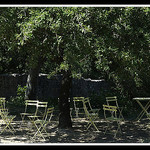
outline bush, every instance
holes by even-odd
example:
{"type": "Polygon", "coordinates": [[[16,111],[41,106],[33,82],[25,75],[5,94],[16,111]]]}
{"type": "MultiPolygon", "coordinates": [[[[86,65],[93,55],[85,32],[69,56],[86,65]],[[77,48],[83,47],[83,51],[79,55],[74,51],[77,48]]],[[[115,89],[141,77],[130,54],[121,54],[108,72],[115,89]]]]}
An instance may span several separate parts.
{"type": "Polygon", "coordinates": [[[11,97],[9,103],[11,105],[20,106],[24,106],[25,103],[24,102],[26,87],[27,86],[21,87],[21,85],[18,85],[17,92],[17,96],[15,97],[11,97]]]}

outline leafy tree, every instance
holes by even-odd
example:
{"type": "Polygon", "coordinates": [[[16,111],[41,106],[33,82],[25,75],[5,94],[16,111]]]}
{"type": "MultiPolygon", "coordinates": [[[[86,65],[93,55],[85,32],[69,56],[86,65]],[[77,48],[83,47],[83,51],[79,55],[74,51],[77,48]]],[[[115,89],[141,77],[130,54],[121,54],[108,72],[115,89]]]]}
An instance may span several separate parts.
{"type": "MultiPolygon", "coordinates": [[[[63,74],[62,79],[61,88],[59,98],[59,104],[60,112],[59,123],[59,127],[65,128],[72,126],[70,116],[69,100],[68,100],[70,92],[71,83],[72,75],[76,75],[77,73],[81,73],[81,69],[87,62],[88,56],[87,54],[90,49],[90,37],[89,39],[90,27],[83,24],[86,19],[86,15],[88,10],[84,8],[81,9],[77,8],[65,8],[23,8],[21,11],[24,13],[20,13],[20,18],[24,18],[22,22],[18,24],[21,32],[17,36],[20,45],[24,46],[30,55],[28,57],[28,63],[30,70],[27,83],[27,90],[26,97],[32,99],[36,99],[37,87],[37,82],[39,71],[42,65],[47,58],[49,62],[55,62],[56,66],[55,73],[59,73],[63,74]],[[76,69],[80,66],[80,69],[76,69]]],[[[83,68],[89,68],[87,66],[83,68]]]]}
{"type": "Polygon", "coordinates": [[[66,128],[72,126],[70,115],[69,101],[72,78],[84,76],[97,78],[102,77],[109,81],[113,81],[116,85],[117,90],[119,90],[121,94],[131,99],[135,96],[149,96],[150,79],[149,68],[150,64],[149,59],[150,59],[149,42],[150,36],[149,31],[150,19],[150,9],[146,7],[141,8],[131,7],[114,8],[112,7],[101,8],[95,7],[82,7],[75,7],[27,8],[21,7],[23,8],[1,8],[0,11],[0,57],[0,72],[21,72],[28,71],[26,98],[33,99],[37,99],[37,93],[38,75],[40,71],[44,71],[49,72],[49,76],[53,76],[55,74],[62,74],[61,88],[59,98],[60,117],[59,118],[59,127],[66,128]]]}
{"type": "Polygon", "coordinates": [[[120,91],[127,95],[130,99],[138,95],[144,94],[145,95],[146,93],[142,91],[142,93],[138,91],[143,90],[149,92],[149,86],[146,81],[149,81],[149,72],[143,70],[149,70],[149,40],[149,35],[148,31],[149,23],[149,8],[138,8],[134,7],[130,8],[126,8],[91,8],[91,14],[90,23],[94,33],[96,37],[97,52],[96,53],[97,60],[96,65],[97,63],[97,69],[101,70],[106,76],[108,80],[112,79],[116,84],[120,91]]]}
{"type": "Polygon", "coordinates": [[[24,53],[20,53],[18,50],[17,43],[15,35],[18,33],[19,29],[16,25],[20,20],[19,21],[18,14],[18,8],[5,8],[1,7],[0,12],[0,73],[12,73],[16,72],[20,73],[25,72],[25,52],[24,53]],[[19,62],[21,63],[18,63],[19,62]]]}

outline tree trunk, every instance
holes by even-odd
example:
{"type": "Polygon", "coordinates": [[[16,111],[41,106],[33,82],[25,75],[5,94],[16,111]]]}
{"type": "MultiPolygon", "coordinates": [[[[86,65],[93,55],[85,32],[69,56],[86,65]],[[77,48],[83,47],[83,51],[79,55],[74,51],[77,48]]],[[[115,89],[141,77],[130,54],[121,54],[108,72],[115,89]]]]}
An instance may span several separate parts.
{"type": "Polygon", "coordinates": [[[36,100],[37,98],[38,84],[38,78],[39,74],[40,66],[36,66],[35,68],[30,69],[27,79],[27,84],[26,82],[27,89],[25,95],[25,99],[36,100]]]}
{"type": "Polygon", "coordinates": [[[71,118],[70,113],[70,104],[69,100],[71,85],[72,83],[71,72],[70,70],[64,71],[64,70],[62,71],[63,75],[61,83],[61,86],[59,100],[59,112],[60,110],[59,117],[59,123],[58,127],[61,128],[71,128],[72,126],[71,118]]]}
{"type": "MultiPolygon", "coordinates": [[[[38,99],[38,80],[39,74],[41,67],[43,64],[45,60],[45,57],[39,56],[37,60],[35,60],[36,63],[31,67],[27,78],[27,84],[26,82],[27,89],[25,93],[25,99],[34,100],[38,99]]],[[[31,61],[30,63],[32,63],[31,61]]]]}

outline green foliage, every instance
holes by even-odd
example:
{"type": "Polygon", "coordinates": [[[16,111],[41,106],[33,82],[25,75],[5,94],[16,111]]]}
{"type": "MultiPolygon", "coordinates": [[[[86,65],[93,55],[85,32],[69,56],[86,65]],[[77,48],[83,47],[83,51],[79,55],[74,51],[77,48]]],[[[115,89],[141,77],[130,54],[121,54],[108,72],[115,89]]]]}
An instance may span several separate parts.
{"type": "Polygon", "coordinates": [[[125,103],[125,105],[129,105],[131,98],[139,96],[149,96],[150,90],[150,53],[149,49],[150,45],[150,36],[149,32],[150,20],[150,9],[147,7],[106,7],[59,7],[48,7],[44,8],[21,7],[17,8],[0,8],[0,21],[1,25],[0,32],[0,73],[19,72],[24,72],[34,68],[39,64],[41,64],[41,71],[44,73],[49,73],[51,77],[55,74],[60,73],[64,70],[70,69],[73,77],[81,78],[81,76],[95,78],[104,78],[104,79],[115,83],[115,88],[125,103]]]}
{"type": "Polygon", "coordinates": [[[17,92],[17,96],[15,97],[11,97],[9,103],[10,105],[17,106],[24,106],[25,102],[24,104],[25,100],[24,102],[25,95],[26,87],[27,86],[21,87],[21,85],[18,85],[17,92]]]}
{"type": "MultiPolygon", "coordinates": [[[[93,9],[95,14],[91,21],[94,34],[97,36],[96,40],[97,51],[96,49],[96,54],[97,62],[96,60],[97,69],[101,70],[107,76],[106,80],[111,80],[115,83],[118,90],[127,95],[130,100],[134,97],[142,95],[148,95],[149,91],[149,86],[148,82],[150,77],[149,72],[144,70],[149,70],[149,61],[148,63],[149,57],[149,40],[148,27],[150,22],[149,17],[150,14],[148,8],[137,8],[131,7],[133,8],[109,8],[93,9]],[[97,20],[97,16],[101,16],[99,14],[102,16],[97,20]],[[142,90],[144,94],[141,93],[142,90]],[[141,77],[144,76],[145,78],[141,77]]],[[[91,12],[91,13],[93,17],[93,12],[91,12]]]]}

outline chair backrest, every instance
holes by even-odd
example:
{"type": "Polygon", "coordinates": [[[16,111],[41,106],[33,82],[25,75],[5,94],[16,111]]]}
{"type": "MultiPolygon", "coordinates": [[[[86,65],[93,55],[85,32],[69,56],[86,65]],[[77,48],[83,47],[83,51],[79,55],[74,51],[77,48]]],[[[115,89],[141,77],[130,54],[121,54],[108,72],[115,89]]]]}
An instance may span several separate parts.
{"type": "Polygon", "coordinates": [[[6,119],[9,112],[8,113],[8,109],[0,109],[0,117],[1,115],[2,119],[6,119]]]}
{"type": "Polygon", "coordinates": [[[79,108],[83,108],[83,103],[82,102],[84,101],[84,97],[73,97],[74,106],[75,110],[79,108]]]}
{"type": "Polygon", "coordinates": [[[83,101],[83,107],[86,117],[88,117],[89,119],[90,115],[89,117],[89,112],[87,107],[89,104],[89,103],[88,99],[87,99],[83,101]]]}
{"type": "Polygon", "coordinates": [[[92,107],[91,106],[89,97],[85,98],[85,100],[87,105],[86,105],[88,110],[92,110],[92,107]]]}
{"type": "Polygon", "coordinates": [[[4,97],[0,97],[0,109],[5,109],[6,98],[4,97]]]}
{"type": "Polygon", "coordinates": [[[25,100],[25,113],[32,111],[32,113],[35,113],[35,116],[37,114],[38,104],[39,101],[37,100],[25,100]],[[34,110],[33,108],[34,105],[34,110]],[[32,106],[32,110],[31,108],[32,106]]]}
{"type": "Polygon", "coordinates": [[[37,100],[25,100],[25,105],[28,106],[37,106],[37,105],[39,101],[37,100]]]}
{"type": "Polygon", "coordinates": [[[45,118],[47,108],[48,102],[39,102],[38,100],[38,106],[36,107],[38,107],[37,111],[37,115],[41,115],[44,120],[44,116],[45,118]]]}
{"type": "Polygon", "coordinates": [[[103,104],[104,116],[106,120],[108,117],[114,118],[117,118],[117,107],[116,106],[104,105],[103,104]]]}
{"type": "Polygon", "coordinates": [[[117,97],[115,96],[111,97],[106,97],[106,99],[107,105],[119,107],[117,100],[117,97]]]}
{"type": "Polygon", "coordinates": [[[45,121],[51,122],[50,121],[53,115],[54,107],[50,107],[52,108],[47,108],[47,111],[45,117],[45,121]]]}

